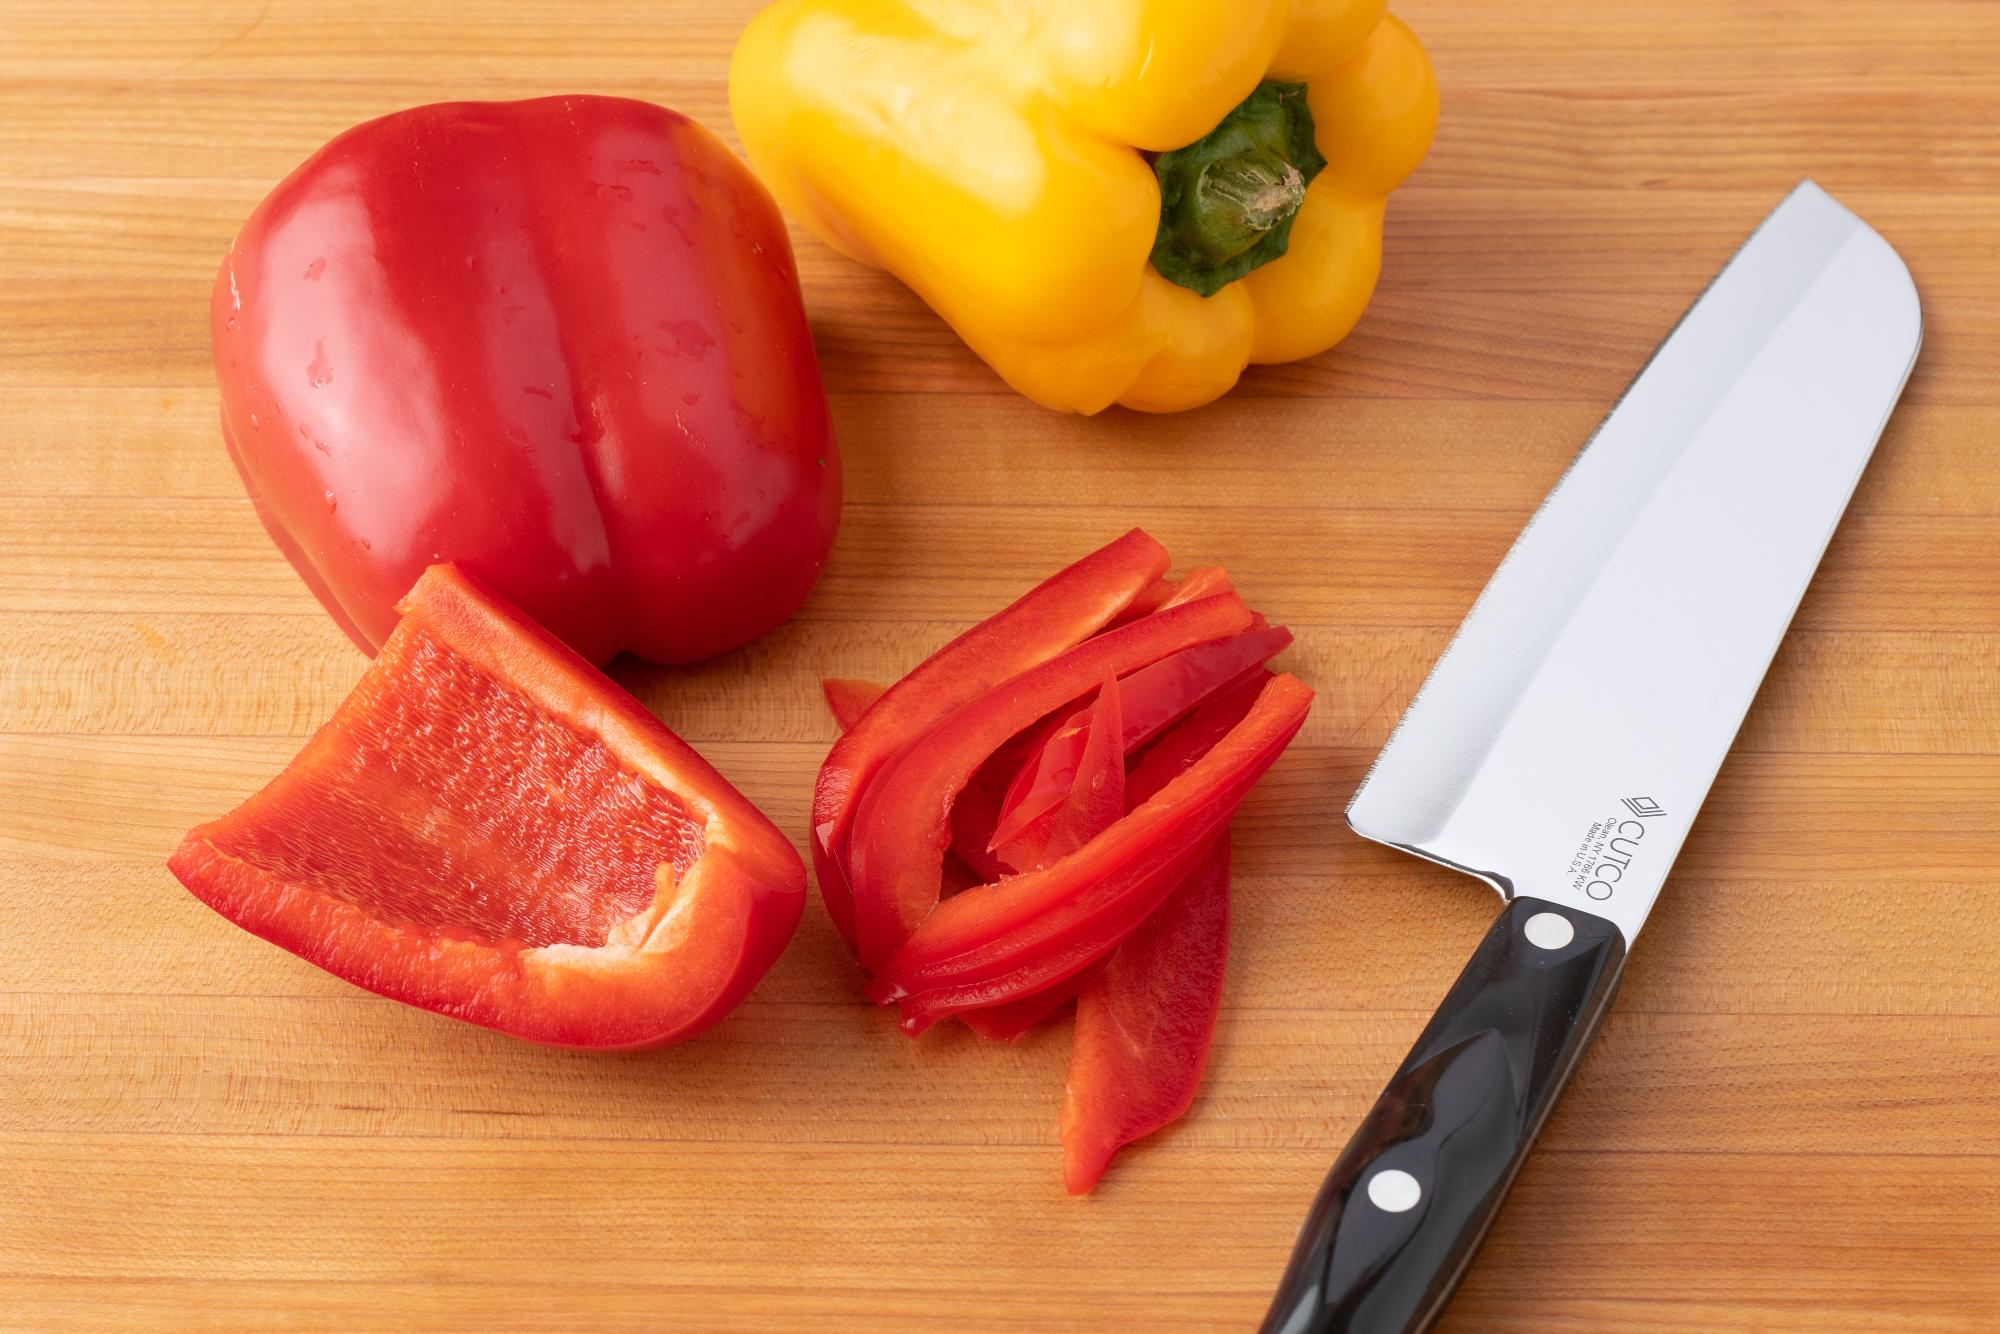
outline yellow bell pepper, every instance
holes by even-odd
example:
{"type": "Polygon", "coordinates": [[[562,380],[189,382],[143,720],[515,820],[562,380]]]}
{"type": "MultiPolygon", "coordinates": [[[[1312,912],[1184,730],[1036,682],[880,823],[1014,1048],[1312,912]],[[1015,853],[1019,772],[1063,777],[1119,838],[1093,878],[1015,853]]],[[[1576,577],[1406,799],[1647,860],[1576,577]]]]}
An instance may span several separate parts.
{"type": "Polygon", "coordinates": [[[1245,366],[1314,356],[1346,336],[1365,307],[1379,272],[1384,200],[1425,155],[1436,123],[1437,87],[1422,46],[1377,0],[780,0],[755,17],[737,45],[730,76],[731,114],[753,165],[791,215],[840,252],[894,273],[920,295],[1014,388],[1048,407],[1091,414],[1114,402],[1155,412],[1192,408],[1229,390],[1245,366]]]}

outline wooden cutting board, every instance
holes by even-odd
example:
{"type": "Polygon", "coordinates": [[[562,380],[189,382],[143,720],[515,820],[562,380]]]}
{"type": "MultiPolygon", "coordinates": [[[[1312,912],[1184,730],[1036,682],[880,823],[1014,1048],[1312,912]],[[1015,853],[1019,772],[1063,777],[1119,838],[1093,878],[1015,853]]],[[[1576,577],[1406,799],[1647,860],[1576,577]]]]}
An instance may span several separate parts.
{"type": "Polygon", "coordinates": [[[1242,812],[1228,1002],[1206,1091],[1189,1120],[1122,1159],[1092,1199],[1062,1195],[1055,1135],[1068,1041],[1060,1026],[1007,1051],[944,1030],[913,1044],[859,1001],[855,974],[816,904],[781,964],[729,1022],[688,1047],[624,1059],[544,1051],[370,997],[231,927],[185,894],[161,864],[180,832],[261,785],[352,685],[363,665],[262,535],[220,449],[206,332],[208,281],[232,230],[270,185],[339,128],[418,101],[595,90],[666,101],[727,133],[724,69],[751,0],[611,4],[257,0],[0,1],[0,1159],[0,1326],[29,1329],[1243,1330],[1257,1318],[1321,1173],[1482,932],[1495,905],[1476,884],[1351,838],[1339,813],[1358,776],[1515,532],[1631,374],[1753,222],[1808,172],[1879,226],[1907,257],[1924,295],[1929,339],[1906,398],[1687,849],[1611,1019],[1445,1323],[1469,1331],[2000,1329],[2000,71],[2000,5],[1953,0],[1748,5],[1649,0],[1409,0],[1446,90],[1436,150],[1390,211],[1387,274],[1362,328],[1333,355],[1253,375],[1224,403],[1181,417],[1058,418],[1011,395],[907,292],[802,238],[799,257],[847,461],[846,523],[825,582],[795,621],[751,648],[693,671],[624,666],[621,678],[797,837],[831,727],[815,695],[820,674],[888,678],[1046,572],[1137,523],[1189,562],[1226,562],[1251,600],[1300,632],[1290,664],[1321,692],[1307,732],[1242,812]]]}

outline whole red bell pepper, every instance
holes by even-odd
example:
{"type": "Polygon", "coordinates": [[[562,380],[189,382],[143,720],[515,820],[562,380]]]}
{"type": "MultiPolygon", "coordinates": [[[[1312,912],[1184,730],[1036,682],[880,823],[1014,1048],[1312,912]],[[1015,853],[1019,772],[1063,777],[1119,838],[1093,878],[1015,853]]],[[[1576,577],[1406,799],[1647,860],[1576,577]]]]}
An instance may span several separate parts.
{"type": "Polygon", "coordinates": [[[839,519],[840,466],[785,226],[767,193],[719,141],[683,115],[635,100],[575,96],[417,107],[358,126],[334,139],[272,190],[232,242],[213,289],[212,330],[225,440],[267,530],[329,612],[364,650],[380,646],[396,624],[395,603],[430,563],[456,561],[594,663],[625,649],[662,663],[698,659],[738,646],[786,618],[820,574],[839,519]]]}
{"type": "Polygon", "coordinates": [[[427,572],[402,603],[403,617],[354,691],[285,771],[234,811],[187,834],[168,865],[196,896],[233,922],[364,988],[398,1000],[537,1042],[585,1048],[642,1048],[691,1037],[724,1016],[774,962],[801,917],[805,869],[787,839],[721,776],[614,683],[461,572],[443,565],[427,572]]]}
{"type": "Polygon", "coordinates": [[[845,939],[855,942],[854,903],[848,872],[848,837],[861,796],[890,761],[950,714],[1011,677],[1056,657],[1102,628],[1154,585],[1170,564],[1166,548],[1136,528],[1036,586],[1010,606],[952,640],[883,693],[843,734],[822,765],[814,791],[811,837],[814,868],[830,917],[845,939]]]}

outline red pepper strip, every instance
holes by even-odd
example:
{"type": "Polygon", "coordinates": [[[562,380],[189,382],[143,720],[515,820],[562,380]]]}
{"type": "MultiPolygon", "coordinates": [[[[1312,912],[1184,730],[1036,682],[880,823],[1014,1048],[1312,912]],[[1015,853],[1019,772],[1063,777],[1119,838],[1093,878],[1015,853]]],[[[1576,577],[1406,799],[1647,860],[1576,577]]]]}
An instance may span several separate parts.
{"type": "MultiPolygon", "coordinates": [[[[1125,815],[1126,807],[1120,692],[1116,679],[1106,679],[1088,713],[1092,719],[1087,741],[1067,799],[1044,817],[1035,830],[1037,855],[1043,859],[1032,866],[1020,861],[1011,864],[1019,870],[1033,869],[1079,848],[1125,815]]],[[[1097,969],[1092,968],[1020,1000],[982,1010],[967,1011],[961,1017],[975,1032],[989,1040],[1013,1041],[1072,999],[1097,969]]]]}
{"type": "Polygon", "coordinates": [[[958,710],[915,743],[863,793],[853,825],[849,869],[858,952],[863,966],[872,971],[895,952],[938,903],[941,856],[949,841],[949,811],[955,799],[987,757],[1005,741],[1047,713],[1079,697],[1111,675],[1131,671],[1189,646],[1243,629],[1251,615],[1240,599],[1229,593],[1148,617],[1084,641],[1064,654],[1016,676],[958,710]]]}
{"type": "Polygon", "coordinates": [[[822,691],[829,709],[842,733],[848,731],[885,691],[886,686],[862,680],[838,678],[827,678],[822,681],[822,691]]]}
{"type": "Polygon", "coordinates": [[[811,846],[821,893],[837,929],[851,943],[855,940],[853,898],[845,863],[848,835],[861,794],[888,761],[958,708],[1011,677],[1055,657],[1090,636],[1127,607],[1162,575],[1170,560],[1164,548],[1141,530],[1135,529],[1038,585],[1003,611],[964,632],[890,687],[832,748],[818,775],[813,802],[811,846]]]}
{"type": "Polygon", "coordinates": [[[1181,1116],[1192,1103],[1201,1082],[1220,1005],[1227,950],[1229,910],[1229,839],[1226,831],[1212,840],[1192,871],[1116,949],[1095,981],[1080,991],[1061,1127],[1065,1187],[1071,1195],[1089,1193],[1119,1147],[1156,1131],[1181,1116]]]}
{"type": "Polygon", "coordinates": [[[950,818],[951,855],[979,876],[977,884],[996,880],[1012,871],[987,846],[997,814],[1006,772],[983,766],[973,777],[953,805],[950,818]]]}
{"type": "Polygon", "coordinates": [[[1134,809],[1163,789],[1205,755],[1243,720],[1275,674],[1259,665],[1225,687],[1138,757],[1127,776],[1127,806],[1134,809]]]}
{"type": "Polygon", "coordinates": [[[963,1011],[957,1017],[976,1034],[987,1041],[1012,1043],[1052,1016],[1074,999],[1102,972],[1104,960],[1041,991],[1014,1001],[983,1008],[963,1011]]]}
{"type": "Polygon", "coordinates": [[[1173,594],[1177,586],[1175,581],[1164,577],[1157,580],[1128,607],[1108,624],[1107,628],[1114,628],[1159,610],[1164,602],[1173,594]]]}
{"type": "Polygon", "coordinates": [[[1085,714],[1088,723],[1074,768],[1067,776],[1067,793],[1015,841],[997,850],[1001,860],[1018,871],[1036,870],[1075,851],[1123,816],[1126,809],[1124,760],[1127,736],[1121,705],[1122,691],[1117,681],[1108,679],[1085,714]]]}
{"type": "MultiPolygon", "coordinates": [[[[1226,832],[1161,906],[1095,970],[1099,980],[1079,988],[1078,1020],[1062,1126],[1066,1185],[1073,1194],[1090,1190],[1117,1148],[1177,1118],[1193,1098],[1203,1072],[1226,960],[1228,861],[1226,832]],[[1148,1044],[1143,1034],[1165,1035],[1148,1044]]],[[[1241,721],[1273,674],[1259,666],[1215,696],[1143,754],[1128,782],[1128,802],[1135,808],[1196,762],[1241,721]]]]}
{"type": "MultiPolygon", "coordinates": [[[[1290,632],[1280,627],[1251,630],[1232,638],[1190,648],[1132,674],[1120,683],[1124,720],[1122,754],[1134,751],[1200,702],[1258,664],[1278,654],[1293,641],[1290,632]]],[[[1037,847],[1009,848],[1067,796],[1090,728],[1090,709],[1073,714],[1017,772],[1003,802],[990,844],[1004,863],[1023,870],[1036,863],[1037,847]]]]}
{"type": "Polygon", "coordinates": [[[1225,568],[1218,566],[1193,568],[1177,582],[1173,590],[1161,603],[1158,610],[1163,610],[1208,596],[1234,591],[1225,568]]]}
{"type": "Polygon", "coordinates": [[[1008,782],[1026,758],[1066,716],[1066,710],[1060,710],[1003,744],[980,766],[952,806],[951,821],[952,850],[959,860],[979,874],[979,884],[998,879],[1015,869],[1003,863],[989,847],[1008,782]]]}
{"type": "Polygon", "coordinates": [[[1198,761],[1079,852],[1045,869],[965,891],[941,903],[877,973],[867,992],[878,1004],[899,1003],[906,1030],[915,1032],[952,1013],[1014,999],[1068,977],[1107,953],[1166,897],[1297,732],[1310,706],[1312,691],[1294,677],[1279,674],[1266,684],[1244,719],[1198,761]]]}
{"type": "Polygon", "coordinates": [[[235,923],[350,982],[397,1000],[537,1042],[587,1048],[639,1048],[684,1039],[716,1022],[760,979],[790,938],[805,902],[805,870],[785,837],[695,753],[600,672],[450,565],[431,567],[399,605],[402,618],[353,692],[282,773],[233,812],[186,835],[168,866],[199,899],[235,923]]]}

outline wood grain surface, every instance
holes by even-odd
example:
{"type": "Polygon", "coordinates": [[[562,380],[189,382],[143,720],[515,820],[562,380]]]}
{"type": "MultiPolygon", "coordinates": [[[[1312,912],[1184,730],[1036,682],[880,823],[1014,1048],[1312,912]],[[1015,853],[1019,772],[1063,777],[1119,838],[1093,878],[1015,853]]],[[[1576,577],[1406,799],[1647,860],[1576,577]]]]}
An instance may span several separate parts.
{"type": "Polygon", "coordinates": [[[1208,1330],[1253,1324],[1323,1170],[1478,938],[1494,906],[1475,884],[1350,837],[1338,814],[1368,760],[1525,517],[1631,374],[1749,227],[1805,173],[1871,219],[1906,255],[1924,296],[1929,339],[1906,398],[1687,848],[1613,1015],[1445,1323],[1468,1331],[2000,1330],[2000,6],[1985,0],[1407,0],[1445,89],[1436,150],[1391,207],[1383,287],[1357,334],[1330,356],[1252,374],[1227,401],[1182,417],[1058,418],[1011,395],[906,291],[801,237],[799,258],[849,470],[845,526],[824,584],[791,625],[696,670],[621,664],[618,674],[797,837],[831,727],[815,695],[820,674],[886,678],[1053,567],[1138,522],[1189,562],[1226,562],[1253,601],[1300,632],[1289,663],[1321,691],[1307,731],[1241,815],[1232,971],[1208,1087],[1188,1120],[1125,1157],[1092,1199],[1063,1196],[1055,1137],[1068,1035],[1059,1027],[1007,1051],[943,1029],[914,1044],[859,1001],[856,976],[816,902],[785,959],[732,1019],[687,1047],[621,1059],[544,1051],[370,997],[230,927],[183,892],[162,865],[179,832],[260,786],[352,685],[363,665],[262,534],[220,448],[206,327],[208,282],[233,228],[279,176],[351,122],[425,100],[596,90],[668,102],[727,134],[723,74],[750,1],[0,0],[0,1327],[25,1329],[1208,1330]]]}

